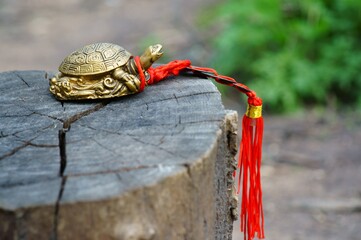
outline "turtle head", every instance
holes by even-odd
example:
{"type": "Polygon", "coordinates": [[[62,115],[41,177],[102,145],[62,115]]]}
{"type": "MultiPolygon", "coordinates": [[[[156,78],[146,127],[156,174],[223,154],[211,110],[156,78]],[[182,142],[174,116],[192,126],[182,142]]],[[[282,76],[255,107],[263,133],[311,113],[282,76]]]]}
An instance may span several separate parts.
{"type": "Polygon", "coordinates": [[[156,45],[152,45],[148,47],[140,57],[140,62],[144,70],[146,70],[157,60],[163,55],[162,46],[163,45],[157,44],[156,45]]]}

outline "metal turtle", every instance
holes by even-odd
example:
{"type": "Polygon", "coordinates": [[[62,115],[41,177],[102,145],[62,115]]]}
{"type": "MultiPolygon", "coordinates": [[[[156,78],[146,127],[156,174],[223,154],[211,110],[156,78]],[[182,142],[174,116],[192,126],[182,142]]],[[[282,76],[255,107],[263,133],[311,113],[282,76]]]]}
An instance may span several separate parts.
{"type": "MultiPolygon", "coordinates": [[[[134,59],[131,54],[122,47],[111,43],[95,43],[86,46],[72,53],[64,59],[59,68],[60,73],[56,76],[50,79],[50,90],[58,99],[63,100],[94,99],[118,97],[139,92],[140,82],[138,70],[134,59]]],[[[157,44],[148,47],[140,57],[140,63],[146,77],[148,76],[147,69],[157,60],[163,55],[161,44],[157,44]]]]}

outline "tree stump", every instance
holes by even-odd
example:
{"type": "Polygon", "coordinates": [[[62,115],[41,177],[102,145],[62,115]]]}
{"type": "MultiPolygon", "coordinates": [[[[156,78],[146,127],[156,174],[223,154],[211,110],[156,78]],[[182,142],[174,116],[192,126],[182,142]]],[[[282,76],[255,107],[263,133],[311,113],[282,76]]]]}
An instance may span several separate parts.
{"type": "Polygon", "coordinates": [[[0,239],[115,239],[138,240],[163,239],[231,239],[232,226],[235,203],[232,195],[234,160],[236,149],[237,113],[224,109],[219,93],[211,81],[190,76],[175,77],[146,88],[144,92],[130,96],[102,101],[62,102],[56,100],[48,90],[48,80],[51,74],[43,71],[13,71],[0,74],[0,239]]]}

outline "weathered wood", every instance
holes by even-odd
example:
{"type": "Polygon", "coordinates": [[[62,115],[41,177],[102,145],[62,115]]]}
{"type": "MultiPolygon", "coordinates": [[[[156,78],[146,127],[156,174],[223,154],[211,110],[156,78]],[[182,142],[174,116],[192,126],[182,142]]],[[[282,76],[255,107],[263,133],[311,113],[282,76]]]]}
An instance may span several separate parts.
{"type": "Polygon", "coordinates": [[[0,239],[231,239],[232,223],[232,196],[229,190],[232,186],[232,175],[236,143],[237,114],[223,109],[219,93],[210,81],[186,76],[174,78],[146,88],[144,92],[132,96],[103,101],[59,102],[48,91],[48,73],[42,71],[0,72],[0,239]]]}

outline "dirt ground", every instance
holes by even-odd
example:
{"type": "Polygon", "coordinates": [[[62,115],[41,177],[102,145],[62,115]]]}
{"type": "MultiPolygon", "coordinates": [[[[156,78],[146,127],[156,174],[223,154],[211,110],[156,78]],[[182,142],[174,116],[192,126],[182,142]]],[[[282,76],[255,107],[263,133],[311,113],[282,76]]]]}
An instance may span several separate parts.
{"type": "MultiPolygon", "coordinates": [[[[304,113],[291,116],[265,116],[265,125],[263,178],[266,239],[275,240],[335,239],[357,240],[361,238],[361,117],[354,113],[342,113],[331,111],[305,111],[304,113]]],[[[55,71],[62,60],[69,53],[83,45],[94,42],[111,42],[120,44],[135,54],[140,54],[147,43],[161,42],[167,54],[165,60],[177,58],[188,58],[201,66],[211,50],[204,40],[208,36],[207,32],[196,27],[197,14],[215,0],[171,0],[167,1],[155,0],[138,0],[134,1],[116,0],[97,1],[93,0],[71,0],[55,1],[35,0],[31,1],[9,0],[0,0],[0,71],[34,69],[50,70],[55,71]]],[[[234,239],[243,239],[238,230],[238,223],[235,223],[234,239]]],[[[238,109],[231,101],[224,100],[226,108],[238,109]]]]}

